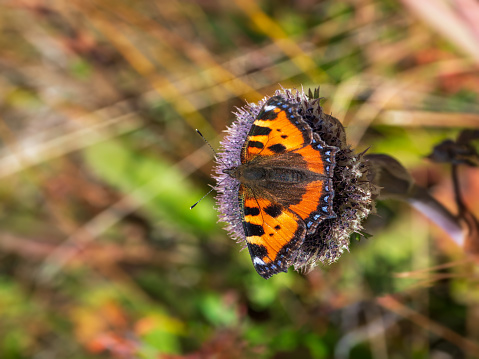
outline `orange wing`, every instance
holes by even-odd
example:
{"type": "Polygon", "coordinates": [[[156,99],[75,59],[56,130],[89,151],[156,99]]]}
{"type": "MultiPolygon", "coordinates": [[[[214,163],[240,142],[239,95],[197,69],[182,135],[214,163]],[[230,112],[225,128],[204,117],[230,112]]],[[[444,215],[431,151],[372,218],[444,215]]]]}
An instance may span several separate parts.
{"type": "Polygon", "coordinates": [[[312,135],[312,130],[302,119],[296,110],[297,105],[286,102],[279,96],[269,98],[253,123],[241,153],[241,162],[244,163],[249,161],[257,155],[268,156],[279,154],[299,149],[311,143],[312,135]]]}
{"type": "Polygon", "coordinates": [[[240,203],[244,216],[243,224],[249,251],[255,268],[260,275],[266,279],[282,271],[286,272],[288,268],[295,260],[299,247],[303,244],[306,234],[313,234],[321,220],[335,217],[333,206],[334,191],[332,185],[332,178],[337,148],[325,144],[297,112],[295,105],[276,95],[267,101],[253,123],[241,153],[241,164],[248,166],[256,156],[266,157],[261,159],[270,166],[280,168],[284,166],[305,170],[313,174],[309,181],[299,184],[289,185],[280,181],[265,190],[271,194],[267,198],[277,198],[274,202],[257,193],[251,186],[240,184],[239,195],[240,203]],[[287,154],[281,157],[275,155],[287,154]]]}
{"type": "Polygon", "coordinates": [[[335,163],[335,155],[338,148],[328,146],[321,140],[317,134],[314,134],[311,144],[303,148],[294,151],[294,153],[300,154],[305,160],[309,171],[320,175],[323,179],[310,182],[306,186],[306,191],[300,198],[300,202],[287,207],[301,217],[305,222],[308,234],[312,234],[322,220],[337,217],[333,210],[333,203],[334,193],[332,180],[335,163]]]}
{"type": "Polygon", "coordinates": [[[287,272],[287,270],[294,260],[298,249],[305,239],[306,229],[304,222],[294,213],[281,205],[277,203],[273,203],[266,199],[254,196],[251,190],[241,185],[239,191],[241,207],[244,215],[244,219],[243,224],[249,251],[255,268],[260,275],[266,279],[279,272],[287,272]]]}

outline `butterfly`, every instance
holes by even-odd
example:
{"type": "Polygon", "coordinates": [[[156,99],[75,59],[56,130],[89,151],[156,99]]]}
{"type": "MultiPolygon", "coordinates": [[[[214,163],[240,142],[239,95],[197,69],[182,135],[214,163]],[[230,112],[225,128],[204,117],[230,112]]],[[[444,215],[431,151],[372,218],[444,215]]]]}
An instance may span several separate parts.
{"type": "Polygon", "coordinates": [[[241,150],[241,165],[223,169],[223,173],[239,181],[238,194],[238,204],[247,245],[256,271],[266,279],[280,272],[287,272],[288,268],[294,263],[306,236],[314,234],[319,224],[324,220],[336,217],[333,207],[334,192],[332,178],[336,161],[335,155],[338,148],[326,145],[303,117],[299,114],[298,105],[279,96],[274,96],[267,100],[253,122],[241,150]]]}

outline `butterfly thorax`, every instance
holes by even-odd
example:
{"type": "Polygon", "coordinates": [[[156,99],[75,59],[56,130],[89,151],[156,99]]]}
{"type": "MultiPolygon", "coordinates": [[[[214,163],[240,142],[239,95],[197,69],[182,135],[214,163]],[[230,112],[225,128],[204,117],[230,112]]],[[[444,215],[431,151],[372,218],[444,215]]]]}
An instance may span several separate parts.
{"type": "Polygon", "coordinates": [[[251,165],[246,164],[224,170],[225,173],[238,180],[242,183],[248,186],[261,185],[261,182],[265,186],[268,182],[271,183],[296,184],[305,181],[308,176],[302,171],[290,168],[268,168],[251,165]]]}

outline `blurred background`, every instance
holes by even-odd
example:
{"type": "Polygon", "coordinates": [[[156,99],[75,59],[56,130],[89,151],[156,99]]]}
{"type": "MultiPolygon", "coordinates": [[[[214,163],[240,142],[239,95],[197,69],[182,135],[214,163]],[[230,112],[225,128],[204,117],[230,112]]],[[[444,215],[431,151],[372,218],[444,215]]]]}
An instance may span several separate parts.
{"type": "MultiPolygon", "coordinates": [[[[228,237],[217,220],[213,193],[192,210],[188,209],[212,186],[213,154],[194,130],[199,128],[215,149],[232,120],[235,107],[259,100],[280,88],[321,88],[324,110],[344,122],[350,144],[359,151],[391,154],[410,170],[417,182],[426,188],[452,212],[456,212],[449,166],[432,163],[425,158],[439,141],[455,138],[462,128],[479,128],[479,3],[474,0],[212,1],[12,0],[0,4],[0,355],[1,359],[34,358],[472,358],[479,354],[479,306],[478,269],[443,231],[405,203],[394,201],[377,202],[377,213],[366,222],[367,239],[352,240],[351,249],[338,262],[303,275],[292,271],[264,280],[254,270],[248,253],[228,237]]],[[[473,168],[460,168],[460,183],[471,211],[479,214],[479,172],[473,168]]]]}

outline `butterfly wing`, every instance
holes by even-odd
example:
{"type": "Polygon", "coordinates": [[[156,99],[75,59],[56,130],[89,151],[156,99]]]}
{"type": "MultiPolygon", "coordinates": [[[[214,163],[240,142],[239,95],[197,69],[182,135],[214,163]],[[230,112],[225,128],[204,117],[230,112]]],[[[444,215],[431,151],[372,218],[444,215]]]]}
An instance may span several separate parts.
{"type": "Polygon", "coordinates": [[[317,134],[314,134],[311,144],[294,151],[294,154],[300,156],[305,160],[308,171],[317,175],[317,179],[304,183],[304,188],[298,187],[304,192],[296,194],[290,193],[297,202],[287,207],[300,216],[305,222],[308,234],[313,234],[317,227],[324,219],[335,218],[336,214],[333,210],[333,203],[334,193],[332,177],[335,164],[335,156],[338,148],[326,145],[317,134]]]}
{"type": "Polygon", "coordinates": [[[271,156],[280,154],[299,149],[311,143],[312,135],[312,131],[308,124],[301,118],[296,109],[297,105],[287,102],[279,96],[274,96],[267,101],[254,121],[242,150],[241,159],[242,163],[248,162],[258,155],[265,156],[271,156]]]}
{"type": "Polygon", "coordinates": [[[239,197],[240,203],[244,216],[243,224],[248,248],[255,268],[260,275],[266,279],[279,272],[287,272],[287,270],[294,260],[298,249],[303,242],[305,237],[306,229],[304,222],[293,212],[281,205],[273,202],[260,196],[256,196],[251,189],[241,185],[239,191],[239,197]]]}
{"type": "Polygon", "coordinates": [[[311,128],[297,112],[297,105],[291,103],[278,96],[271,98],[266,102],[253,124],[243,148],[241,162],[246,163],[253,160],[274,168],[296,168],[313,174],[308,180],[300,184],[282,186],[276,183],[268,190],[277,201],[298,215],[306,224],[308,234],[312,234],[322,220],[335,217],[333,209],[333,202],[334,194],[332,182],[333,171],[335,166],[335,155],[338,149],[323,142],[317,134],[313,134],[311,128]]]}
{"type": "Polygon", "coordinates": [[[242,183],[239,190],[240,205],[244,216],[243,225],[249,251],[255,268],[260,275],[266,279],[279,272],[286,271],[290,265],[294,263],[297,253],[307,234],[313,234],[321,221],[336,216],[333,210],[334,191],[332,185],[332,179],[335,160],[336,147],[327,146],[303,119],[298,113],[296,104],[291,103],[279,96],[274,96],[267,101],[253,123],[241,153],[241,162],[245,169],[255,175],[260,172],[255,169],[267,169],[269,181],[242,183]]]}

